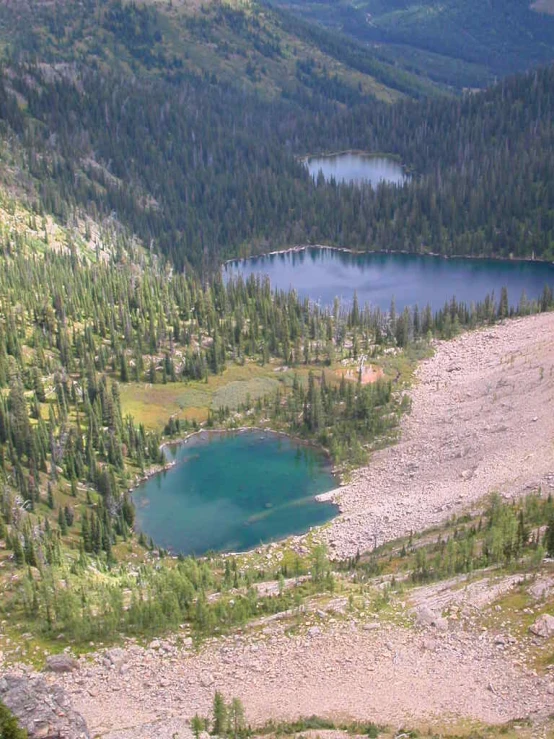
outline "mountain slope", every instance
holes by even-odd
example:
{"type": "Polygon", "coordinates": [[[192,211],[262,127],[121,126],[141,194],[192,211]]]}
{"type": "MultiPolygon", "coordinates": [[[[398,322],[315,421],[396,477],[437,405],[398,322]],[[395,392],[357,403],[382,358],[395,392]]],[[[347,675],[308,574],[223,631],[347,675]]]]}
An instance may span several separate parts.
{"type": "Polygon", "coordinates": [[[291,95],[299,87],[308,91],[326,87],[329,98],[345,102],[368,92],[388,101],[398,98],[400,92],[417,93],[432,92],[433,84],[386,62],[378,61],[369,49],[360,49],[364,64],[353,66],[334,51],[296,34],[294,26],[286,27],[275,13],[254,3],[224,3],[217,1],[200,4],[158,3],[152,1],[140,3],[125,3],[120,0],[85,0],[81,3],[59,2],[54,5],[43,0],[25,0],[21,3],[0,2],[0,37],[10,58],[15,61],[76,62],[97,68],[178,82],[185,75],[191,73],[249,91],[255,91],[268,98],[284,94],[291,95]],[[314,65],[308,81],[298,68],[309,60],[314,65]]]}
{"type": "Polygon", "coordinates": [[[426,0],[417,3],[410,0],[356,0],[310,2],[306,0],[277,0],[278,5],[287,8],[306,20],[340,32],[367,45],[382,60],[397,62],[417,73],[424,74],[437,81],[446,82],[456,87],[481,87],[498,77],[527,69],[538,64],[544,64],[554,59],[554,18],[539,13],[530,8],[527,0],[495,0],[485,3],[473,0],[426,0]]]}

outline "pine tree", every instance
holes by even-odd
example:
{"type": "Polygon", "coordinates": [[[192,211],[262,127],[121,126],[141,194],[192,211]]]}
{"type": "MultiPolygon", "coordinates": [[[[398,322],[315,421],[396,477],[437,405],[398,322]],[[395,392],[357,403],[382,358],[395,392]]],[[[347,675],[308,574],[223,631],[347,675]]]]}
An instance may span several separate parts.
{"type": "Polygon", "coordinates": [[[53,492],[53,487],[51,483],[49,482],[47,486],[47,504],[50,509],[53,510],[55,506],[55,504],[53,492]]]}
{"type": "Polygon", "coordinates": [[[547,553],[549,557],[554,557],[554,517],[552,517],[549,522],[546,532],[545,537],[545,546],[547,553]]]}
{"type": "Polygon", "coordinates": [[[61,506],[58,510],[58,522],[62,536],[66,536],[68,532],[68,527],[66,518],[63,510],[61,506]]]}
{"type": "Polygon", "coordinates": [[[213,700],[213,721],[212,734],[213,734],[219,737],[224,737],[227,735],[228,723],[228,716],[227,707],[223,696],[220,691],[216,691],[213,700]]]}
{"type": "Polygon", "coordinates": [[[243,736],[246,728],[244,712],[244,708],[239,698],[233,698],[229,711],[229,730],[230,736],[234,739],[243,736]]]}
{"type": "Polygon", "coordinates": [[[20,728],[19,727],[17,720],[4,704],[0,700],[0,739],[27,739],[27,732],[20,728]]]}
{"type": "Polygon", "coordinates": [[[191,719],[191,726],[195,739],[199,739],[200,735],[204,730],[205,726],[205,721],[197,714],[191,719]]]}

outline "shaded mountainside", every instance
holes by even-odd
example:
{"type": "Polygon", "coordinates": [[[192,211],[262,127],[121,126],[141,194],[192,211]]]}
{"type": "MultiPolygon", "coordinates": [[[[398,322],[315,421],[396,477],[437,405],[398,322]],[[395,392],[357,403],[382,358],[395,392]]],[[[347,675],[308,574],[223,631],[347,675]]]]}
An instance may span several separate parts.
{"type": "Polygon", "coordinates": [[[312,3],[308,0],[285,0],[277,3],[310,23],[335,31],[366,45],[381,61],[396,62],[418,74],[428,75],[431,79],[459,87],[480,87],[490,83],[497,77],[528,69],[533,66],[550,62],[554,57],[554,18],[549,15],[536,12],[547,6],[536,3],[532,8],[526,0],[497,0],[485,3],[474,0],[428,0],[416,3],[409,0],[370,0],[334,2],[327,0],[312,3]]]}

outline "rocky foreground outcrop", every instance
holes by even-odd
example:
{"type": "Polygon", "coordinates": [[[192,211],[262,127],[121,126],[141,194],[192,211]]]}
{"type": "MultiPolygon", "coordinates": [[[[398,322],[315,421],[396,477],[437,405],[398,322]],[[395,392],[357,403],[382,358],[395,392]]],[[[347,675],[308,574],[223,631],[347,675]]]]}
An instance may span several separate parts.
{"type": "Polygon", "coordinates": [[[8,674],[0,677],[0,699],[12,712],[17,718],[21,726],[27,730],[30,739],[91,739],[85,721],[81,715],[72,709],[70,699],[62,687],[55,685],[48,685],[45,680],[39,677],[22,677],[8,674]]]}

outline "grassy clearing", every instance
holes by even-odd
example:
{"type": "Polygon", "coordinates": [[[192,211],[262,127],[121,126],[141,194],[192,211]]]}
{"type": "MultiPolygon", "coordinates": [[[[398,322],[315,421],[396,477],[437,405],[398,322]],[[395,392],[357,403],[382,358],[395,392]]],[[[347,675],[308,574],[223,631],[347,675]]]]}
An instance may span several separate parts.
{"type": "Polygon", "coordinates": [[[385,378],[397,383],[402,387],[407,386],[413,381],[415,371],[419,362],[432,356],[434,351],[431,345],[425,343],[421,343],[416,345],[412,345],[401,351],[396,350],[392,353],[384,355],[378,358],[377,363],[372,359],[372,364],[379,366],[383,369],[385,378]]]}
{"type": "MultiPolygon", "coordinates": [[[[234,411],[249,398],[254,401],[262,397],[272,395],[278,387],[289,388],[295,375],[306,387],[310,370],[319,376],[323,370],[329,382],[338,382],[345,366],[339,363],[330,367],[318,365],[302,365],[281,370],[280,365],[273,363],[262,365],[253,361],[240,365],[230,364],[219,376],[210,375],[207,381],[193,381],[162,384],[134,383],[121,383],[120,390],[123,413],[132,415],[138,424],[143,424],[149,430],[161,431],[170,417],[201,423],[205,422],[210,410],[215,411],[225,406],[234,411]]],[[[401,389],[410,386],[418,362],[432,355],[432,348],[427,345],[412,346],[405,350],[372,358],[371,363],[375,368],[382,368],[385,379],[392,380],[396,388],[401,389]]],[[[352,368],[358,364],[352,359],[352,368]]]]}
{"type": "Polygon", "coordinates": [[[231,382],[227,385],[218,389],[213,395],[211,405],[212,409],[216,410],[221,407],[228,407],[235,411],[241,404],[245,403],[248,399],[255,400],[266,395],[274,393],[279,386],[280,381],[270,377],[254,377],[246,381],[242,380],[231,382]]]}
{"type": "Polygon", "coordinates": [[[233,410],[249,396],[253,399],[272,393],[287,376],[292,375],[292,371],[277,373],[274,365],[261,366],[253,361],[242,365],[231,365],[219,376],[210,375],[207,382],[197,381],[162,384],[132,383],[121,384],[121,400],[124,413],[132,415],[137,423],[142,423],[149,430],[162,430],[170,416],[200,422],[206,421],[208,410],[226,406],[233,410]]]}

